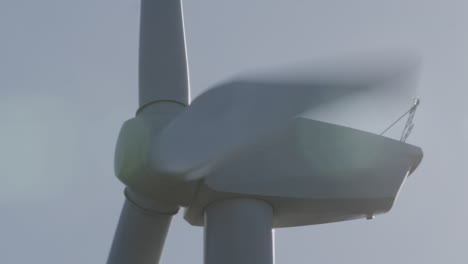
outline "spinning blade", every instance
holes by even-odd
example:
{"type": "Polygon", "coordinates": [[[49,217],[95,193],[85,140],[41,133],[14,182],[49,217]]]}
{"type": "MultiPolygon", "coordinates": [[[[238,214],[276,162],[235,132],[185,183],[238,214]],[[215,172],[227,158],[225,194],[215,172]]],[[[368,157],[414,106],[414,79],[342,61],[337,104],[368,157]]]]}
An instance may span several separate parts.
{"type": "MultiPolygon", "coordinates": [[[[392,57],[376,59],[339,61],[318,66],[310,65],[291,67],[269,71],[259,71],[241,76],[216,86],[195,99],[192,104],[160,133],[153,146],[153,169],[186,180],[193,180],[201,178],[217,163],[261,137],[269,136],[280,130],[294,117],[306,111],[344,97],[380,89],[388,89],[390,83],[397,84],[412,74],[416,64],[414,59],[392,56],[392,57]]],[[[401,93],[400,89],[394,89],[388,92],[396,94],[401,93]]]]}

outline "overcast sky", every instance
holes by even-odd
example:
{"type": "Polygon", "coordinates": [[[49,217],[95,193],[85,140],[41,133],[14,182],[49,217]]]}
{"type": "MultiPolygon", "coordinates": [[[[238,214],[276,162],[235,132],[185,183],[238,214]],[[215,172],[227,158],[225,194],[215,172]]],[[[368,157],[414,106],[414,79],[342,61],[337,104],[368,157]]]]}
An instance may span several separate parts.
{"type": "MultiPolygon", "coordinates": [[[[371,221],[359,220],[341,223],[276,230],[276,262],[284,264],[335,263],[371,263],[392,264],[399,263],[456,264],[468,263],[466,249],[468,244],[467,171],[468,124],[466,100],[468,96],[468,2],[464,0],[312,0],[186,0],[184,4],[187,40],[193,98],[212,84],[234,73],[254,67],[349,53],[387,49],[409,49],[420,53],[424,60],[420,84],[421,106],[415,119],[416,127],[408,142],[422,147],[425,153],[423,163],[406,183],[392,211],[371,221]]],[[[113,175],[113,154],[115,141],[122,122],[131,117],[137,108],[137,63],[139,4],[138,0],[2,0],[0,7],[0,264],[32,263],[105,263],[123,201],[123,186],[113,175]]],[[[172,224],[161,263],[202,263],[203,228],[189,226],[179,214],[172,224]]]]}

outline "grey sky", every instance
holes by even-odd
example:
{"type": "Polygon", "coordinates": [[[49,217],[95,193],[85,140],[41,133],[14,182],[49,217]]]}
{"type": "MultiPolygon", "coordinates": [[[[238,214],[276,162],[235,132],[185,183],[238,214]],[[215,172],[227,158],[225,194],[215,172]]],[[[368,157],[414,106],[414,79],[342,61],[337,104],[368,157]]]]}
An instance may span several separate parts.
{"type": "MultiPolygon", "coordinates": [[[[422,165],[406,183],[392,211],[371,221],[360,220],[342,223],[276,230],[276,263],[429,263],[467,263],[466,247],[468,243],[467,172],[468,123],[466,106],[468,79],[468,2],[461,0],[438,1],[434,0],[316,0],[312,1],[248,0],[186,0],[184,4],[186,29],[193,98],[211,84],[240,71],[255,67],[369,50],[394,49],[412,49],[422,54],[424,61],[420,84],[421,105],[416,117],[416,127],[408,142],[423,147],[425,155],[422,165]]],[[[138,0],[41,0],[0,1],[0,123],[0,263],[105,263],[123,200],[123,187],[113,175],[113,149],[121,123],[133,115],[137,107],[137,59],[139,4],[138,0]]],[[[179,215],[172,224],[161,263],[202,263],[202,229],[189,226],[179,215]]]]}

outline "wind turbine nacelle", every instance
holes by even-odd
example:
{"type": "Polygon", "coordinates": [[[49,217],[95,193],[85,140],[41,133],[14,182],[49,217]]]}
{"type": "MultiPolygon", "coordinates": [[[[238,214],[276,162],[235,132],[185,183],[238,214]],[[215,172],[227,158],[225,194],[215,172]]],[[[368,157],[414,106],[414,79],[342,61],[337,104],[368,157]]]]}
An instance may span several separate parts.
{"type": "Polygon", "coordinates": [[[418,166],[423,156],[421,148],[374,134],[350,128],[304,118],[296,118],[288,128],[247,148],[214,169],[207,175],[185,215],[186,220],[193,225],[204,225],[203,212],[206,206],[215,200],[245,197],[260,199],[269,202],[274,208],[273,227],[289,227],[333,222],[373,216],[390,210],[404,181],[418,166]]]}
{"type": "MultiPolygon", "coordinates": [[[[390,209],[404,179],[416,168],[422,157],[421,149],[402,142],[351,128],[355,115],[370,122],[365,123],[387,122],[402,110],[413,91],[406,83],[414,67],[405,60],[376,63],[372,60],[367,63],[356,61],[274,71],[243,76],[217,84],[200,95],[188,107],[180,102],[161,100],[142,105],[136,117],[126,122],[121,129],[115,153],[115,170],[117,177],[135,193],[145,198],[174,206],[189,207],[186,220],[197,225],[203,224],[203,211],[206,205],[216,200],[237,197],[254,197],[268,201],[275,207],[277,227],[303,225],[344,220],[386,212],[390,209]],[[358,113],[350,114],[354,108],[360,108],[358,113]],[[306,115],[309,119],[296,117],[306,115]]],[[[371,131],[377,128],[360,126],[371,131]]]]}

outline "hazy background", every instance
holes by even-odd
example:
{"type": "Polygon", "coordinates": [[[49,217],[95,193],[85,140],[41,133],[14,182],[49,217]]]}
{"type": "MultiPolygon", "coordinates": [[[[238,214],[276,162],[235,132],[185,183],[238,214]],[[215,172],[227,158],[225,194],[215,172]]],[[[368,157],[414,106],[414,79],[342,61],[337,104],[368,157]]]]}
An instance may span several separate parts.
{"type": "MultiPolygon", "coordinates": [[[[360,220],[342,223],[276,230],[276,263],[376,263],[387,264],[402,263],[455,264],[467,263],[468,228],[467,192],[468,125],[466,100],[468,96],[468,2],[464,0],[312,0],[185,0],[184,6],[193,98],[213,83],[236,72],[259,66],[354,52],[394,48],[415,50],[424,56],[424,64],[420,86],[421,105],[416,117],[416,126],[409,142],[423,147],[425,155],[422,165],[406,183],[393,210],[371,221],[360,220]]],[[[133,115],[137,107],[137,63],[139,4],[138,0],[2,0],[0,8],[0,264],[30,263],[105,263],[123,201],[122,186],[113,175],[113,149],[121,123],[133,115]]],[[[179,213],[172,224],[161,263],[202,263],[202,228],[188,226],[179,213]]]]}

